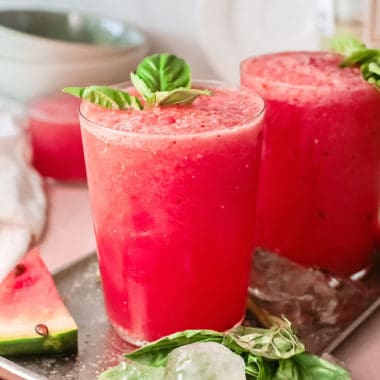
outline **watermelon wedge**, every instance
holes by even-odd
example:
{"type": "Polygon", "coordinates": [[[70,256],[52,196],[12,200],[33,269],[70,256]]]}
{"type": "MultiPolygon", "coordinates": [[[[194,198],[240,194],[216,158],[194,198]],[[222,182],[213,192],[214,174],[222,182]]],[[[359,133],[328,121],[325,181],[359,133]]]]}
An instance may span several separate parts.
{"type": "Polygon", "coordinates": [[[77,325],[64,305],[48,270],[40,257],[39,250],[36,248],[31,250],[15,268],[0,284],[0,355],[4,356],[49,353],[77,352],[77,325]]]}

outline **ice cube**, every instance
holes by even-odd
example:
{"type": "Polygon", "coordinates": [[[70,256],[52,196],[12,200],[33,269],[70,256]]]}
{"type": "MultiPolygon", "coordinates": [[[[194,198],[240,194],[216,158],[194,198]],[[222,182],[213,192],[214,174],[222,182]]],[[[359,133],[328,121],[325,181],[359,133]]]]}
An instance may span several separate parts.
{"type": "Polygon", "coordinates": [[[172,351],[169,356],[168,361],[163,380],[245,380],[245,364],[242,358],[231,351],[221,344],[213,342],[202,342],[186,345],[178,348],[172,351]]]}
{"type": "MultiPolygon", "coordinates": [[[[279,316],[284,314],[297,329],[308,351],[315,353],[322,353],[330,342],[336,337],[375,299],[379,296],[379,291],[374,292],[367,288],[363,281],[353,281],[349,278],[334,275],[326,271],[304,267],[283,257],[264,250],[258,250],[254,257],[251,281],[249,292],[255,303],[271,314],[279,316]]],[[[374,274],[378,276],[377,270],[374,274]]]]}

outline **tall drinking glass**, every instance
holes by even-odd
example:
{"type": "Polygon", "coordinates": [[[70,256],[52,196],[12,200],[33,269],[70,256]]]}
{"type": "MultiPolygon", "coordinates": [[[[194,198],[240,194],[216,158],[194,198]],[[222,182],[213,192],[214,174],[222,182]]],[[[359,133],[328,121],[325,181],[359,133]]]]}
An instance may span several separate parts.
{"type": "Polygon", "coordinates": [[[141,111],[109,110],[84,102],[81,107],[81,125],[93,217],[106,307],[110,321],[121,337],[136,344],[143,344],[179,330],[208,328],[222,331],[230,328],[243,319],[245,311],[253,237],[264,108],[264,102],[257,94],[248,90],[232,89],[215,82],[197,82],[196,87],[212,89],[214,96],[201,96],[191,105],[155,107],[141,111]]]}
{"type": "Polygon", "coordinates": [[[322,52],[285,52],[247,59],[241,64],[241,83],[260,92],[267,104],[266,121],[258,200],[256,236],[257,245],[281,254],[304,265],[321,267],[337,273],[350,274],[360,270],[369,264],[371,254],[375,246],[380,198],[380,92],[362,79],[358,68],[339,68],[343,57],[337,54],[322,52]]]}

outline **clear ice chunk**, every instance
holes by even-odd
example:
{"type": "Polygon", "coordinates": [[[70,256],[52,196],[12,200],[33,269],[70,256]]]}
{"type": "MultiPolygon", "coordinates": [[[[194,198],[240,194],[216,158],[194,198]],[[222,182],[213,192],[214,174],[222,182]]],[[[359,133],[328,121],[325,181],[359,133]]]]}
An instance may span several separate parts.
{"type": "Polygon", "coordinates": [[[172,351],[169,356],[168,361],[163,380],[245,380],[245,364],[242,358],[231,351],[219,343],[211,342],[202,342],[186,345],[178,348],[172,351]]]}
{"type": "Polygon", "coordinates": [[[322,270],[304,267],[288,260],[280,256],[264,250],[257,250],[253,263],[251,282],[249,292],[252,299],[256,304],[271,314],[279,316],[284,315],[290,320],[297,329],[308,351],[319,354],[323,352],[330,342],[336,337],[365,310],[368,305],[379,297],[379,286],[369,286],[368,280],[374,275],[379,278],[377,268],[373,267],[370,274],[361,281],[354,281],[347,277],[337,276],[322,270]]]}

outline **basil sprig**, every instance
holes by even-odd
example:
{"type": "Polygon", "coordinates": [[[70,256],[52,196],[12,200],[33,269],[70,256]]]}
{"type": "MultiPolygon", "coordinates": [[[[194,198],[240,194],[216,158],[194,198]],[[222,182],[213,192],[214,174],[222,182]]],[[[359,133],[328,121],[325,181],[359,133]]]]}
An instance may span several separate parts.
{"type": "Polygon", "coordinates": [[[339,66],[343,68],[353,66],[359,66],[361,71],[362,77],[368,82],[380,90],[380,49],[370,49],[362,42],[353,37],[347,36],[339,36],[331,39],[331,46],[334,51],[347,56],[339,66]]]}
{"type": "Polygon", "coordinates": [[[67,93],[83,99],[101,106],[105,108],[114,109],[132,109],[141,110],[143,107],[139,99],[135,96],[133,96],[128,93],[111,87],[103,86],[91,86],[87,87],[67,87],[62,90],[67,93]]]}
{"type": "Polygon", "coordinates": [[[148,106],[191,104],[199,95],[212,95],[212,92],[208,90],[191,89],[191,73],[190,66],[182,59],[170,54],[157,54],[145,58],[137,67],[136,72],[131,74],[131,79],[132,83],[136,89],[142,96],[145,100],[148,106]]]}
{"type": "MultiPolygon", "coordinates": [[[[191,88],[191,70],[186,61],[171,54],[157,54],[147,57],[141,61],[137,67],[136,72],[130,74],[132,84],[145,101],[145,107],[173,105],[186,105],[191,104],[199,95],[212,95],[212,91],[191,88]]],[[[139,98],[121,90],[112,87],[102,86],[90,86],[88,87],[67,87],[62,91],[109,109],[129,109],[142,110],[144,107],[139,98]]]]}
{"type": "Polygon", "coordinates": [[[151,379],[164,380],[163,371],[168,362],[168,358],[172,351],[179,347],[199,342],[215,342],[221,344],[242,357],[245,363],[245,370],[247,379],[254,380],[309,380],[313,379],[336,380],[350,380],[351,376],[347,370],[340,366],[305,352],[304,346],[295,333],[289,321],[284,317],[280,324],[274,325],[268,329],[245,327],[240,326],[226,333],[222,333],[210,330],[188,330],[170,335],[125,355],[127,361],[104,372],[101,376],[101,380],[121,379],[128,380],[136,380],[151,379]]]}

